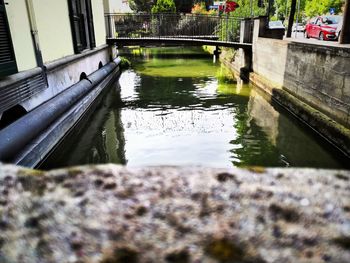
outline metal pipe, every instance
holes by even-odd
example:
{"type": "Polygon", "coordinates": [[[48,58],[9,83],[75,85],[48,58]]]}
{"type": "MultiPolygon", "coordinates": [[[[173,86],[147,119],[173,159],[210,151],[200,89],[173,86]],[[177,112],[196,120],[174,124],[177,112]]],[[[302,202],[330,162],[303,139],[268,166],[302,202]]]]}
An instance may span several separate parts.
{"type": "Polygon", "coordinates": [[[343,15],[343,22],[341,31],[340,36],[339,43],[342,44],[349,44],[350,42],[350,0],[346,0],[343,15]]]}
{"type": "Polygon", "coordinates": [[[250,17],[253,17],[254,16],[253,11],[253,0],[250,0],[250,17]]]}
{"type": "Polygon", "coordinates": [[[39,67],[43,67],[43,62],[38,35],[38,31],[36,22],[35,13],[33,5],[32,0],[26,0],[27,13],[28,13],[30,27],[34,49],[37,64],[39,67]]]}
{"type": "Polygon", "coordinates": [[[291,37],[292,33],[292,27],[293,25],[296,6],[296,0],[291,0],[291,6],[289,18],[288,23],[287,33],[286,37],[291,37]]]}
{"type": "Polygon", "coordinates": [[[52,123],[75,103],[101,82],[108,75],[118,66],[116,62],[111,62],[92,74],[88,76],[88,80],[82,80],[38,107],[4,129],[0,131],[0,160],[6,162],[10,162],[15,156],[19,152],[29,143],[41,133],[52,123]]]}
{"type": "Polygon", "coordinates": [[[296,25],[295,34],[295,38],[297,38],[297,34],[298,30],[297,31],[299,19],[300,7],[300,0],[298,0],[297,14],[296,19],[296,25]]]}
{"type": "Polygon", "coordinates": [[[268,0],[268,4],[267,11],[268,23],[270,20],[271,6],[271,1],[273,0],[268,0]]]}

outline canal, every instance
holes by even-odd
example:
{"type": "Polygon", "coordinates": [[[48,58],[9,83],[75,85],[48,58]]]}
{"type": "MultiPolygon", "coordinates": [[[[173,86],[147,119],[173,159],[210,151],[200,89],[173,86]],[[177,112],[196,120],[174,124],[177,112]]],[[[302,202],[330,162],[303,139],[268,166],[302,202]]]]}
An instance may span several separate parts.
{"type": "Polygon", "coordinates": [[[199,48],[139,48],[125,50],[123,55],[132,61],[132,68],[124,71],[117,82],[113,83],[100,99],[98,103],[41,165],[41,169],[46,169],[83,164],[110,163],[125,164],[129,166],[156,165],[201,165],[213,167],[249,166],[343,168],[347,166],[347,159],[325,140],[277,105],[271,104],[263,93],[255,88],[235,80],[227,69],[219,63],[213,63],[212,57],[199,48]]]}

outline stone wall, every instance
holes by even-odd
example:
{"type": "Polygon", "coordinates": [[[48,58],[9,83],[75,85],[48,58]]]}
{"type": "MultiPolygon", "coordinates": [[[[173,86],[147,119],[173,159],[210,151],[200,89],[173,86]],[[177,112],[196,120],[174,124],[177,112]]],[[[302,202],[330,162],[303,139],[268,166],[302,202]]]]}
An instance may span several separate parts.
{"type": "Polygon", "coordinates": [[[278,39],[278,35],[267,28],[267,17],[260,17],[254,21],[252,48],[252,54],[246,53],[242,50],[238,50],[234,58],[228,58],[224,51],[221,57],[222,61],[237,73],[241,73],[242,69],[247,69],[247,59],[251,57],[249,80],[255,85],[270,94],[272,98],[330,141],[345,153],[350,156],[350,47],[345,45],[340,46],[333,42],[322,42],[312,41],[308,43],[299,41],[283,40],[278,39]]]}
{"type": "Polygon", "coordinates": [[[252,67],[253,72],[258,74],[266,78],[270,81],[274,88],[281,88],[284,83],[284,77],[286,66],[287,61],[288,42],[283,41],[274,39],[263,38],[259,37],[258,39],[253,42],[253,46],[252,67]]]}
{"type": "Polygon", "coordinates": [[[187,167],[173,167],[131,168],[112,165],[78,167],[47,172],[36,171],[12,166],[0,165],[0,221],[0,262],[41,262],[138,263],[155,262],[182,263],[199,262],[208,263],[231,262],[287,263],[302,262],[347,262],[350,257],[349,245],[350,241],[350,190],[350,171],[341,171],[306,169],[273,169],[253,168],[247,170],[235,168],[229,169],[215,169],[187,167]]]}
{"type": "Polygon", "coordinates": [[[286,64],[283,87],[290,92],[319,110],[325,113],[348,128],[350,128],[350,120],[349,116],[350,110],[350,48],[345,48],[293,42],[288,44],[286,64]]]}
{"type": "Polygon", "coordinates": [[[350,127],[350,66],[350,48],[320,45],[305,43],[278,40],[258,37],[254,42],[253,47],[252,70],[255,73],[269,81],[272,88],[282,88],[300,99],[348,128],[350,127]]]}

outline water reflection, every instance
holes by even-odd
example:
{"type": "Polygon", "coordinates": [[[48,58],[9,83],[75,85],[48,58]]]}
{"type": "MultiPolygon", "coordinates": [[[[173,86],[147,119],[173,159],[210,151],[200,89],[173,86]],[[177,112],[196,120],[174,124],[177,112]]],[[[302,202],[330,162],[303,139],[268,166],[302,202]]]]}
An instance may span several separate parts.
{"type": "Polygon", "coordinates": [[[244,166],[250,165],[277,166],[343,167],[339,153],[335,153],[321,139],[310,134],[309,130],[299,124],[282,110],[270,104],[261,93],[242,83],[237,84],[230,73],[219,64],[212,64],[212,58],[198,49],[157,48],[159,49],[130,49],[128,55],[133,61],[134,68],[123,72],[118,83],[112,86],[99,105],[54,153],[44,165],[45,168],[91,163],[105,163],[109,162],[125,164],[130,166],[151,165],[201,165],[217,167],[244,166]]]}
{"type": "Polygon", "coordinates": [[[40,167],[43,169],[49,169],[67,166],[71,166],[85,164],[113,163],[126,164],[124,147],[125,145],[123,126],[121,120],[121,111],[119,105],[121,104],[119,90],[120,90],[119,83],[113,83],[108,92],[107,96],[102,97],[75,128],[65,139],[40,167]]]}

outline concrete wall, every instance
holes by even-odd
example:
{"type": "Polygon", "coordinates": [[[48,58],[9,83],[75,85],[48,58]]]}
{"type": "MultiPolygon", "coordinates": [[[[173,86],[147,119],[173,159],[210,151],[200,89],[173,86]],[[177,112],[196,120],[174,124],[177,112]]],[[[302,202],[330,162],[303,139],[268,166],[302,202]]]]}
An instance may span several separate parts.
{"type": "Polygon", "coordinates": [[[83,72],[88,75],[98,70],[100,61],[104,65],[110,61],[112,50],[107,46],[101,48],[98,50],[90,51],[86,53],[79,55],[70,56],[64,59],[59,61],[46,64],[48,70],[47,74],[48,86],[49,88],[44,90],[22,103],[20,104],[28,111],[29,111],[76,83],[80,80],[80,77],[83,72]],[[67,59],[67,63],[63,62],[67,59]]]}
{"type": "Polygon", "coordinates": [[[18,70],[21,71],[30,69],[36,67],[36,61],[35,56],[32,39],[30,31],[30,27],[26,4],[24,0],[12,0],[7,2],[6,9],[14,48],[18,70]]]}
{"type": "Polygon", "coordinates": [[[301,43],[264,38],[259,38],[254,42],[253,49],[253,72],[266,79],[272,88],[282,88],[288,91],[311,106],[319,110],[347,127],[350,127],[350,55],[350,48],[344,48],[328,46],[320,46],[313,44],[301,43]]]}
{"type": "MultiPolygon", "coordinates": [[[[252,64],[249,78],[252,83],[270,94],[272,98],[325,137],[345,153],[350,155],[350,47],[344,45],[328,44],[327,42],[311,43],[296,41],[276,39],[275,33],[266,28],[266,18],[259,18],[254,21],[252,52],[252,64]]],[[[235,71],[239,73],[243,67],[246,54],[242,55],[243,50],[238,50],[233,60],[229,61],[225,57],[221,58],[235,71]]]]}
{"type": "Polygon", "coordinates": [[[291,92],[299,98],[305,101],[310,105],[322,111],[350,129],[350,48],[343,48],[328,46],[318,46],[313,44],[297,43],[288,43],[286,67],[284,78],[284,84],[285,89],[291,92]]]}
{"type": "Polygon", "coordinates": [[[252,68],[254,72],[269,79],[273,83],[275,88],[281,88],[284,83],[284,75],[286,67],[287,58],[288,42],[273,39],[263,38],[259,38],[254,41],[253,47],[252,68]]]}

